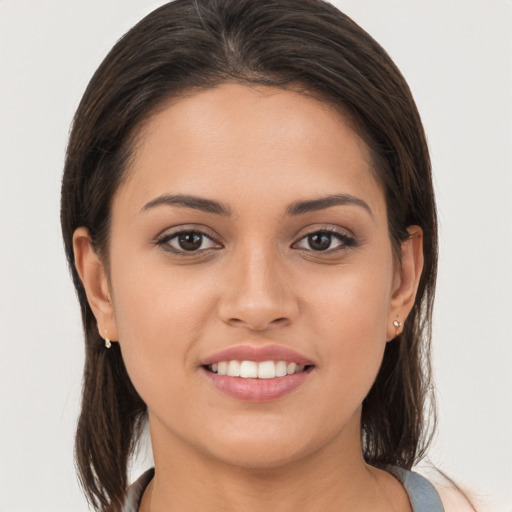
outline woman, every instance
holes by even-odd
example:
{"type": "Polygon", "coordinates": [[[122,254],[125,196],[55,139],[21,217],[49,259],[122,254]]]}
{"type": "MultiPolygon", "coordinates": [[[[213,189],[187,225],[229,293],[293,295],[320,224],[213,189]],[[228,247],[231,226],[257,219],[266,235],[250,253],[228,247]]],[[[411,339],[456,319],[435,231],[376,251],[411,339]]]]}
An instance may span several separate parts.
{"type": "Polygon", "coordinates": [[[341,12],[319,0],[179,0],[153,11],[118,42],[93,77],[77,111],[69,144],[62,189],[62,222],[65,245],[82,308],[86,340],[86,361],[82,409],[76,439],[77,466],[88,498],[97,510],[291,510],[443,510],[439,495],[425,479],[408,470],[423,456],[431,435],[428,411],[430,322],[436,275],[437,227],[428,153],[420,119],[405,81],[382,48],[341,12]],[[145,420],[149,422],[155,467],[127,491],[127,466],[145,420]]]}

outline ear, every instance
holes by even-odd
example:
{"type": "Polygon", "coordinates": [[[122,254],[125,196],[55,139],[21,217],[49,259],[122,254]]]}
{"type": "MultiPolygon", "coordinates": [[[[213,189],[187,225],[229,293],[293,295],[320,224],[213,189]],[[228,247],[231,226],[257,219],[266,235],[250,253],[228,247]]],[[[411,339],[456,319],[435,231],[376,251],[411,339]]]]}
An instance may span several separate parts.
{"type": "Polygon", "coordinates": [[[402,331],[402,327],[414,304],[417,291],[424,264],[423,251],[423,230],[418,226],[410,226],[407,230],[410,236],[401,244],[401,264],[396,270],[392,296],[390,304],[387,332],[387,339],[390,340],[396,337],[402,331]],[[392,323],[397,321],[401,324],[397,327],[392,323]]]}
{"type": "Polygon", "coordinates": [[[83,227],[76,229],[73,235],[73,246],[75,263],[75,267],[85,290],[88,302],[96,319],[99,333],[102,338],[107,338],[112,341],[118,340],[118,334],[109,285],[104,265],[101,259],[94,249],[88,230],[83,227]]]}

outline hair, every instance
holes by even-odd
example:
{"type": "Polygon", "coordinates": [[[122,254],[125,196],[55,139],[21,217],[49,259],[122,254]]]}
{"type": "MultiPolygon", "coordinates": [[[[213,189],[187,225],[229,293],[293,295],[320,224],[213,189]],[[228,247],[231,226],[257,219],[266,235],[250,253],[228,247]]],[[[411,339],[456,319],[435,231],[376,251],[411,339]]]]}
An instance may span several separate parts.
{"type": "Polygon", "coordinates": [[[435,419],[431,389],[430,347],[432,310],[437,266],[437,223],[428,149],[421,120],[406,81],[382,47],[346,15],[324,0],[176,0],[153,11],[119,40],[93,75],[75,115],[67,150],[62,186],[61,221],[66,253],[81,307],[85,338],[85,363],[81,412],[76,433],[76,465],[88,501],[96,510],[118,512],[126,495],[128,465],[147,417],[147,408],[130,381],[117,343],[106,351],[74,264],[72,237],[78,227],[85,226],[108,271],[108,242],[112,199],[128,170],[140,126],[170,99],[225,83],[255,84],[299,91],[325,102],[341,112],[363,138],[371,151],[375,175],[385,190],[390,239],[398,256],[409,225],[421,226],[424,236],[424,265],[414,305],[400,336],[387,344],[381,368],[362,406],[362,443],[365,460],[375,466],[396,465],[408,469],[424,455],[430,441],[435,419]]]}

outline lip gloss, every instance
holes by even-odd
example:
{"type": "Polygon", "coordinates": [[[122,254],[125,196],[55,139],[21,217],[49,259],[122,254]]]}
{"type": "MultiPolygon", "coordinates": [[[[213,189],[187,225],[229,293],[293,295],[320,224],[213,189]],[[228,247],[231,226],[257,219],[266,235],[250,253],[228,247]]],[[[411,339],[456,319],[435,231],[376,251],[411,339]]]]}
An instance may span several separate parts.
{"type": "Polygon", "coordinates": [[[308,377],[313,367],[311,367],[299,373],[268,379],[233,377],[225,375],[219,375],[204,368],[202,370],[210,383],[220,391],[229,396],[236,399],[252,402],[266,402],[276,400],[298,388],[308,377]]]}
{"type": "Polygon", "coordinates": [[[201,363],[202,371],[210,383],[221,392],[235,399],[251,402],[267,402],[278,399],[298,388],[309,376],[314,367],[313,362],[304,356],[287,347],[273,344],[267,345],[242,345],[230,347],[207,357],[201,363]],[[249,378],[235,376],[223,375],[211,371],[211,365],[230,361],[250,361],[254,363],[261,363],[267,361],[294,363],[298,366],[306,367],[304,370],[282,376],[270,378],[249,378]]]}

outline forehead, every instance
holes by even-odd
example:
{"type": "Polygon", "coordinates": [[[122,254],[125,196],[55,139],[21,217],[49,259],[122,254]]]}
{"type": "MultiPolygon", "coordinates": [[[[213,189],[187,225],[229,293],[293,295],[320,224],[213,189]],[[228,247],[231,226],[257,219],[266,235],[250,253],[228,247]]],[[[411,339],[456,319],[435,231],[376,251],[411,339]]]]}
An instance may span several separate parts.
{"type": "Polygon", "coordinates": [[[119,192],[130,195],[133,202],[139,202],[162,193],[201,194],[210,197],[228,193],[255,198],[279,194],[282,199],[292,201],[303,195],[312,196],[338,192],[358,195],[383,196],[380,185],[376,181],[368,148],[339,111],[329,104],[297,92],[270,87],[233,84],[228,83],[174,100],[163,107],[147,121],[141,130],[128,178],[119,192]]]}

